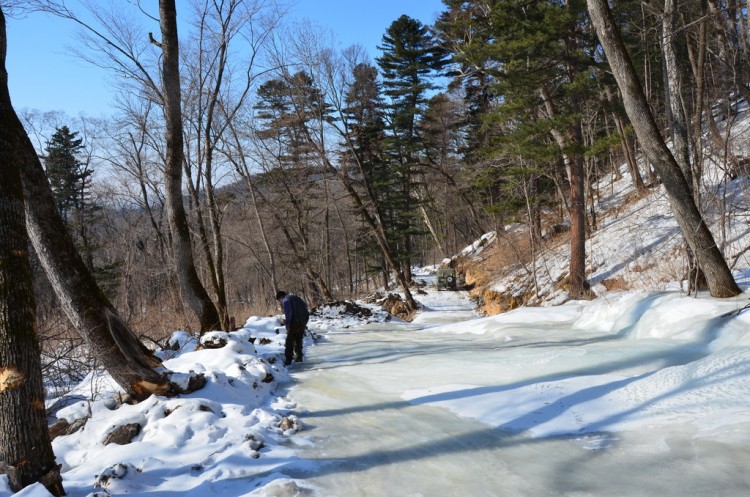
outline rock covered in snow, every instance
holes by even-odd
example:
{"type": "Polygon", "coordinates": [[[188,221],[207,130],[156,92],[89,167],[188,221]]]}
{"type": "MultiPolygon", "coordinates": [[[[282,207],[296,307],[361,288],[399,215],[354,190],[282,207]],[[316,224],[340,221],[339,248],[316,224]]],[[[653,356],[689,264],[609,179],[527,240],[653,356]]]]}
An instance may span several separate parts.
{"type": "Polygon", "coordinates": [[[339,328],[347,328],[364,324],[376,322],[384,322],[389,320],[391,316],[377,305],[367,303],[344,300],[342,301],[330,302],[320,306],[312,310],[310,324],[310,328],[326,329],[334,327],[339,328]]]}
{"type": "Polygon", "coordinates": [[[200,346],[206,349],[217,349],[226,346],[229,341],[229,335],[227,332],[219,331],[213,331],[205,334],[201,336],[200,341],[200,346]]]}

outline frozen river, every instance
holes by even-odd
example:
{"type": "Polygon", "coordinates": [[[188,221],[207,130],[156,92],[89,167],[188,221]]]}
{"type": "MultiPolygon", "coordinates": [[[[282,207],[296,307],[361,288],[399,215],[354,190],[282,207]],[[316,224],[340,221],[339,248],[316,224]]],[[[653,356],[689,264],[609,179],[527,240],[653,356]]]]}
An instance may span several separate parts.
{"type": "MultiPolygon", "coordinates": [[[[463,292],[436,292],[419,298],[430,309],[413,323],[394,323],[330,332],[319,345],[309,348],[307,363],[293,374],[296,381],[289,395],[306,430],[299,433],[298,452],[306,463],[287,473],[317,488],[322,497],[382,496],[419,497],[544,496],[750,496],[750,430],[743,420],[707,432],[687,419],[660,412],[655,423],[639,419],[640,411],[656,411],[668,394],[654,394],[653,376],[660,372],[659,386],[669,383],[665,373],[699,362],[707,353],[701,344],[652,339],[627,339],[615,334],[571,328],[571,321],[562,318],[532,323],[509,323],[489,334],[470,331],[488,326],[485,320],[472,319],[472,304],[463,292]],[[607,409],[608,396],[624,391],[638,409],[607,409]],[[423,331],[454,320],[461,333],[423,331]],[[491,415],[481,412],[487,398],[496,399],[491,415]],[[562,421],[575,428],[561,434],[553,434],[562,421]],[[596,401],[598,418],[585,407],[596,401]],[[648,378],[648,388],[640,386],[648,378]]],[[[681,391],[668,396],[676,404],[686,392],[681,391]]],[[[701,410],[699,395],[690,409],[701,410]]]]}

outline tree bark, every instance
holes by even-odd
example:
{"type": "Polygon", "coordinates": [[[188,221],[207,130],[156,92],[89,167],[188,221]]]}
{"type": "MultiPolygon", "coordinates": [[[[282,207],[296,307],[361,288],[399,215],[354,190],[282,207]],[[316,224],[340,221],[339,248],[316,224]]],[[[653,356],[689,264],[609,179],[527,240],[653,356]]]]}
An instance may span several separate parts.
{"type": "MultiPolygon", "coordinates": [[[[635,188],[638,193],[642,193],[647,190],[640,173],[638,166],[634,147],[631,139],[628,135],[625,121],[621,116],[619,110],[611,112],[613,117],[617,131],[620,136],[622,149],[628,164],[628,170],[635,188]]],[[[614,104],[615,101],[612,90],[608,85],[605,92],[608,102],[614,104]]]]}
{"type": "MultiPolygon", "coordinates": [[[[561,132],[553,129],[551,133],[561,151],[566,168],[570,187],[570,218],[571,222],[569,284],[568,295],[570,299],[579,299],[586,296],[588,288],[585,273],[585,223],[584,170],[583,157],[579,155],[572,156],[564,151],[568,148],[568,142],[561,132]]],[[[556,114],[549,95],[546,90],[542,89],[541,94],[550,119],[554,118],[556,114]]],[[[580,126],[578,123],[571,125],[570,133],[574,143],[579,145],[582,139],[580,126]]]]}
{"type": "Polygon", "coordinates": [[[606,0],[587,0],[590,16],[622,95],[626,111],[645,152],[660,177],[669,197],[675,217],[684,235],[705,273],[710,292],[713,297],[725,298],[738,295],[740,290],[733,278],[725,260],[695,203],[689,186],[678,164],[663,140],[625,47],[618,28],[613,19],[606,0]]]}
{"type": "Polygon", "coordinates": [[[4,13],[0,7],[0,175],[4,178],[0,182],[0,434],[0,473],[6,473],[12,490],[16,492],[33,483],[42,482],[51,494],[58,496],[65,495],[59,467],[56,463],[47,427],[39,345],[36,328],[35,307],[23,207],[23,196],[19,168],[12,151],[19,146],[19,136],[14,133],[13,120],[15,116],[10,105],[5,64],[7,43],[4,13]]]}
{"type": "Polygon", "coordinates": [[[10,151],[12,161],[20,167],[24,198],[29,199],[25,204],[26,225],[29,237],[51,284],[69,320],[104,366],[118,385],[137,400],[143,399],[152,394],[171,394],[180,393],[180,388],[169,381],[169,371],[157,372],[154,368],[161,368],[161,363],[138,339],[123,320],[101,290],[77,251],[60,216],[42,166],[30,140],[12,107],[5,84],[0,99],[0,116],[3,132],[14,137],[15,142],[10,151]]]}
{"type": "Polygon", "coordinates": [[[675,45],[675,27],[676,21],[675,0],[665,0],[662,18],[662,38],[661,42],[664,61],[664,89],[667,102],[667,119],[670,125],[670,134],[674,150],[673,155],[684,175],[688,185],[692,189],[692,170],[690,162],[690,151],[686,116],[681,102],[683,87],[675,45]]]}
{"type": "MultiPolygon", "coordinates": [[[[700,178],[694,178],[691,160],[687,118],[682,102],[683,94],[683,81],[676,50],[676,9],[675,0],[665,0],[662,18],[662,38],[661,42],[664,60],[664,86],[667,105],[667,120],[670,124],[670,134],[672,141],[673,154],[680,167],[697,206],[699,197],[698,185],[700,178]]],[[[686,250],[688,258],[688,289],[689,293],[700,290],[706,290],[705,275],[686,241],[686,250]]]]}
{"type": "Polygon", "coordinates": [[[173,250],[177,275],[183,299],[199,319],[201,333],[220,328],[221,324],[218,312],[201,281],[195,267],[188,223],[183,201],[182,184],[182,170],[184,158],[184,147],[179,66],[179,52],[175,0],[159,0],[159,6],[163,56],[162,67],[162,79],[164,99],[164,112],[166,127],[167,155],[165,169],[165,182],[168,216],[173,239],[173,250]]]}

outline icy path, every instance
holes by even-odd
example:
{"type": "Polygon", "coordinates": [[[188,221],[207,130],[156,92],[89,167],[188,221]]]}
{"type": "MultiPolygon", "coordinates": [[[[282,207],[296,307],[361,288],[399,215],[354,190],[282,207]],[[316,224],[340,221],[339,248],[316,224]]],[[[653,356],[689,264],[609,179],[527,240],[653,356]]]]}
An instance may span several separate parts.
{"type": "MultiPolygon", "coordinates": [[[[584,429],[588,414],[583,407],[589,401],[606,399],[605,391],[626,390],[638,401],[637,379],[697,361],[706,353],[702,348],[674,341],[630,340],[588,330],[570,330],[571,323],[560,317],[541,324],[508,324],[499,332],[483,334],[419,332],[450,320],[465,321],[471,314],[471,304],[461,292],[440,292],[418,297],[432,310],[410,324],[395,324],[329,333],[323,343],[309,349],[306,365],[294,373],[295,383],[289,397],[297,403],[297,412],[306,429],[298,434],[297,451],[306,462],[288,466],[284,472],[317,488],[321,497],[571,496],[750,496],[750,429],[743,422],[718,431],[714,437],[695,436],[696,427],[678,420],[619,431],[584,429]],[[506,395],[503,400],[514,413],[510,420],[491,425],[456,414],[456,398],[474,406],[487,395],[506,395]],[[581,426],[579,435],[540,436],[533,431],[562,419],[581,426]],[[571,394],[555,392],[562,379],[588,383],[571,394]],[[555,401],[533,404],[548,393],[555,401]],[[442,408],[440,400],[453,400],[453,407],[442,408]]],[[[600,422],[605,427],[622,422],[616,415],[600,422]]],[[[466,321],[467,332],[481,327],[480,320],[466,321]]]]}

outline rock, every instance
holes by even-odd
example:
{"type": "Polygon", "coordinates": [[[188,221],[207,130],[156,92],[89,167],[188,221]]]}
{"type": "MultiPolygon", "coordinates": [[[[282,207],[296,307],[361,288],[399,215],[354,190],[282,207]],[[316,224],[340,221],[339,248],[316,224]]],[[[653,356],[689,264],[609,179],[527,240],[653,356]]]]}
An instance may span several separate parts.
{"type": "Polygon", "coordinates": [[[229,339],[228,337],[228,333],[224,332],[209,332],[202,336],[200,340],[200,344],[202,348],[207,349],[218,349],[223,347],[227,345],[229,339]]]}
{"type": "Polygon", "coordinates": [[[279,427],[281,430],[286,431],[291,430],[296,428],[296,424],[292,418],[288,417],[283,417],[280,422],[279,427]]]}
{"type": "Polygon", "coordinates": [[[367,318],[372,316],[372,311],[368,308],[361,306],[354,302],[347,300],[340,301],[329,302],[317,308],[313,309],[311,313],[313,316],[324,317],[329,314],[327,309],[333,309],[336,316],[344,315],[367,318]]]}
{"type": "Polygon", "coordinates": [[[127,463],[118,463],[106,469],[99,475],[97,475],[94,484],[95,488],[106,488],[111,480],[116,480],[125,478],[131,470],[136,470],[133,466],[127,463]]]}
{"type": "Polygon", "coordinates": [[[381,303],[382,308],[391,314],[405,320],[409,320],[413,314],[408,308],[407,304],[400,295],[391,293],[381,303]]]}
{"type": "Polygon", "coordinates": [[[74,421],[71,425],[66,419],[60,419],[49,427],[49,431],[50,439],[53,440],[60,436],[69,435],[83,428],[89,419],[88,416],[74,421]]]}
{"type": "Polygon", "coordinates": [[[266,376],[260,381],[264,383],[269,383],[273,381],[274,379],[274,377],[270,372],[266,374],[266,376]]]}
{"type": "Polygon", "coordinates": [[[256,452],[265,447],[264,441],[257,439],[255,435],[249,434],[251,435],[246,435],[245,440],[248,444],[251,450],[256,452]]]}
{"type": "Polygon", "coordinates": [[[112,444],[125,445],[130,444],[137,435],[141,432],[142,426],[137,423],[132,423],[123,425],[116,427],[112,432],[111,431],[103,442],[104,446],[112,444]]]}

